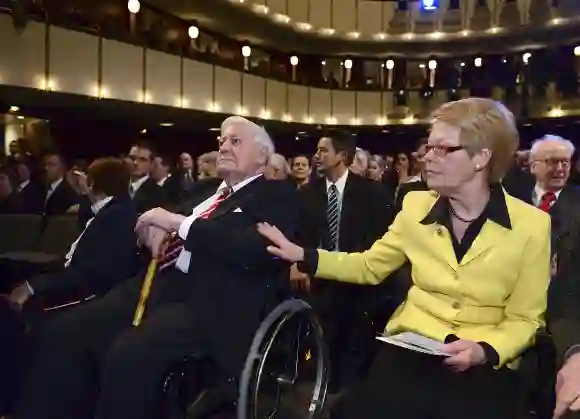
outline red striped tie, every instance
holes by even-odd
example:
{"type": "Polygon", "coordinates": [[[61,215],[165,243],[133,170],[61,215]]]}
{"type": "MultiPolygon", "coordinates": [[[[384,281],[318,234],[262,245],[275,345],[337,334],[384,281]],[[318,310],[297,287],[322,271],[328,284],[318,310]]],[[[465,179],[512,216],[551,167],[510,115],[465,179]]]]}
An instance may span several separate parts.
{"type": "MultiPolygon", "coordinates": [[[[168,244],[164,254],[159,263],[159,270],[163,270],[176,264],[178,258],[184,246],[184,242],[177,233],[174,233],[171,238],[168,244]]],[[[229,195],[229,189],[225,189],[220,193],[215,201],[205,210],[196,218],[207,219],[212,213],[229,195]]]]}

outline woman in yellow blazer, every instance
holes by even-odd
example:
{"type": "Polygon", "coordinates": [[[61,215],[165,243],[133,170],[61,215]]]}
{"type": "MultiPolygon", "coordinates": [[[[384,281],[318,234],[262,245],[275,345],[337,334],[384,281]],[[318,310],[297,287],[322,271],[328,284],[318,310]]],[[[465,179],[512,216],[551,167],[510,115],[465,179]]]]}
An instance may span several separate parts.
{"type": "Polygon", "coordinates": [[[452,356],[443,358],[383,344],[364,382],[352,391],[334,411],[333,417],[352,419],[392,418],[397,419],[514,419],[518,403],[518,381],[514,369],[518,358],[533,342],[536,331],[542,326],[550,274],[550,220],[547,214],[507,194],[499,183],[510,165],[519,139],[513,116],[502,104],[488,99],[470,98],[442,105],[436,112],[424,158],[426,181],[431,191],[409,193],[399,214],[387,233],[366,252],[351,254],[301,248],[287,240],[274,226],[259,224],[258,230],[273,243],[268,249],[272,254],[298,264],[298,268],[316,277],[361,284],[379,284],[407,260],[411,262],[413,284],[406,299],[392,317],[385,330],[389,334],[410,331],[445,343],[444,350],[452,356]]]}

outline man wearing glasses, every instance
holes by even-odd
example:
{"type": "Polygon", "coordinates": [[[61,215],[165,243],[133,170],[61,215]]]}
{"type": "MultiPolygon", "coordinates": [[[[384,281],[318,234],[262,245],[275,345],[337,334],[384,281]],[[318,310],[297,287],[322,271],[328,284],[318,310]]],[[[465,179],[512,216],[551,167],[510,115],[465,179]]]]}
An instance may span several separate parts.
{"type": "MultiPolygon", "coordinates": [[[[580,363],[578,353],[576,328],[570,325],[579,322],[575,307],[580,304],[576,292],[580,283],[576,263],[580,249],[578,238],[580,231],[580,189],[568,184],[571,167],[571,162],[575,149],[571,142],[558,136],[547,135],[533,143],[530,153],[530,170],[537,181],[531,195],[531,203],[551,215],[552,221],[552,283],[549,290],[548,325],[556,350],[560,370],[556,386],[557,403],[554,417],[559,419],[569,409],[577,411],[580,407],[576,399],[580,391],[580,383],[577,379],[580,363]]],[[[554,354],[542,353],[539,376],[547,377],[552,375],[555,367],[550,360],[554,354]]],[[[543,350],[553,351],[544,345],[543,350]]]]}

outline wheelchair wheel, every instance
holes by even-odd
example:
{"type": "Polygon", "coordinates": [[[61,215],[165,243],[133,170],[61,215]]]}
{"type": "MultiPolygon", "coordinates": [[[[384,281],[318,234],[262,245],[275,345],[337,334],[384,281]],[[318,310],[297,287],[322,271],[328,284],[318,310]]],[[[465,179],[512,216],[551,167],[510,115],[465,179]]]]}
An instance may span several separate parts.
{"type": "Polygon", "coordinates": [[[274,309],[265,319],[255,335],[240,379],[237,412],[237,419],[315,419],[321,414],[326,397],[328,380],[328,355],[321,326],[310,305],[301,300],[293,299],[284,302],[274,309]]]}

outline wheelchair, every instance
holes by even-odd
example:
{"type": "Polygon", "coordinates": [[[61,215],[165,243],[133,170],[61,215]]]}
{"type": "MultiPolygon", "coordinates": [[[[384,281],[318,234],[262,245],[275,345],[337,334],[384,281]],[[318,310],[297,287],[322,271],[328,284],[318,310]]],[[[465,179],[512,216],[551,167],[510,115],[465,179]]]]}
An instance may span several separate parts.
{"type": "Polygon", "coordinates": [[[185,359],[170,370],[163,385],[164,399],[162,417],[168,419],[202,418],[239,419],[315,419],[321,416],[326,398],[329,373],[328,351],[324,341],[322,328],[310,305],[301,299],[289,299],[280,304],[266,316],[254,336],[242,373],[238,379],[222,377],[216,379],[216,370],[204,355],[193,355],[185,359]],[[209,387],[218,396],[209,405],[194,413],[197,404],[201,404],[201,396],[209,387]],[[294,389],[298,394],[291,394],[294,389]]]}

